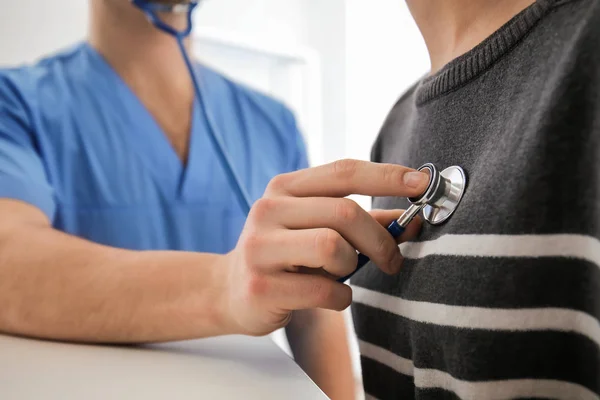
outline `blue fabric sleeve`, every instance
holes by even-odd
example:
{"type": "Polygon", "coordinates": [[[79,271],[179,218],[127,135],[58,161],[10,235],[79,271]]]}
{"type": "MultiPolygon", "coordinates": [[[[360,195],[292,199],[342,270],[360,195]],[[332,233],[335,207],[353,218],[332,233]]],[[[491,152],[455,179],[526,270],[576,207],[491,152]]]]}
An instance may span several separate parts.
{"type": "Polygon", "coordinates": [[[37,151],[31,126],[28,109],[23,100],[23,96],[11,81],[0,74],[0,198],[8,198],[23,201],[35,206],[44,212],[51,222],[54,217],[56,207],[52,188],[49,184],[41,158],[37,151]]]}
{"type": "Polygon", "coordinates": [[[291,157],[292,162],[291,165],[291,170],[297,170],[304,169],[309,167],[309,163],[305,141],[303,136],[298,127],[294,114],[288,109],[284,107],[284,117],[289,130],[293,135],[293,141],[292,145],[293,153],[291,157]]]}

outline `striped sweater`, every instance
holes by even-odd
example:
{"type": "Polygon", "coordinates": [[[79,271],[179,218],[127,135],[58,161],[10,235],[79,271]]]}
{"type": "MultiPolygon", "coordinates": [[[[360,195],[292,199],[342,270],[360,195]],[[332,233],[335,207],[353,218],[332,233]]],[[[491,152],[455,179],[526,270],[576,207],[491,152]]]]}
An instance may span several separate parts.
{"type": "MultiPolygon", "coordinates": [[[[428,161],[442,168],[452,165],[462,165],[470,179],[463,201],[446,224],[435,227],[425,224],[418,241],[400,245],[406,260],[400,275],[389,277],[370,264],[351,279],[354,292],[353,316],[359,340],[365,390],[368,398],[385,399],[600,399],[600,0],[538,0],[469,52],[417,84],[400,99],[387,118],[371,155],[374,161],[417,167],[428,161]]],[[[408,202],[399,198],[374,198],[373,208],[405,208],[408,202]]]]}

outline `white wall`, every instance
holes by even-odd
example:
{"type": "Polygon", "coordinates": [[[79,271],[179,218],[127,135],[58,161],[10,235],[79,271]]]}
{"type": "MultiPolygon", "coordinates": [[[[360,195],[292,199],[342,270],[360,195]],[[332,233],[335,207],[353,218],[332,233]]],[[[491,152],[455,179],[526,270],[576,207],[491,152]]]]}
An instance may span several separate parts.
{"type": "Polygon", "coordinates": [[[347,53],[348,49],[346,36],[347,30],[347,22],[345,12],[346,0],[303,0],[307,7],[306,14],[308,38],[306,44],[317,52],[320,58],[322,77],[322,89],[323,97],[322,102],[324,146],[324,161],[329,162],[346,157],[347,109],[348,94],[347,79],[347,53]]]}
{"type": "MultiPolygon", "coordinates": [[[[369,160],[371,146],[388,111],[402,93],[429,69],[429,62],[424,42],[403,0],[379,0],[373,1],[353,0],[207,0],[198,13],[197,23],[201,26],[241,32],[250,37],[274,43],[292,44],[312,48],[319,56],[321,65],[323,100],[322,104],[325,162],[346,157],[369,160]]],[[[367,199],[355,198],[365,207],[369,207],[367,199]]]]}
{"type": "MultiPolygon", "coordinates": [[[[347,47],[346,70],[347,87],[346,122],[346,157],[366,160],[370,160],[370,151],[387,114],[401,94],[429,70],[429,61],[425,46],[419,31],[403,0],[378,0],[374,1],[354,0],[346,0],[346,35],[347,47]]],[[[370,208],[370,199],[353,195],[353,199],[366,208],[370,208]]]]}
{"type": "Polygon", "coordinates": [[[87,28],[87,0],[54,0],[50,1],[38,0],[20,0],[14,1],[0,0],[2,8],[0,15],[0,65],[12,65],[35,60],[44,55],[76,42],[85,36],[87,28]]]}
{"type": "Polygon", "coordinates": [[[253,38],[285,43],[300,44],[306,43],[307,34],[306,15],[306,0],[254,0],[250,1],[244,0],[205,0],[196,14],[196,23],[203,27],[212,27],[224,30],[243,33],[253,38]]]}
{"type": "Polygon", "coordinates": [[[229,31],[244,34],[250,41],[270,43],[274,47],[287,46],[304,47],[310,49],[316,53],[320,61],[322,89],[322,130],[324,134],[324,148],[318,162],[327,162],[344,157],[345,153],[346,115],[346,31],[345,0],[227,0],[206,0],[197,14],[196,22],[199,27],[229,31]]]}

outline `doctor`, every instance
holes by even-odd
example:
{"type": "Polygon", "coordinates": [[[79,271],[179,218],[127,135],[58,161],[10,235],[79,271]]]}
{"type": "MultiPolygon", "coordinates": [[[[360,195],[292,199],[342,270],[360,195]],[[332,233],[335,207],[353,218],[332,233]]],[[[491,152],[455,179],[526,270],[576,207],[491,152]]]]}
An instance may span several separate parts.
{"type": "MultiPolygon", "coordinates": [[[[296,360],[332,398],[352,398],[354,388],[342,314],[324,310],[343,310],[351,303],[351,289],[333,279],[354,271],[357,248],[388,273],[398,272],[402,259],[396,244],[383,226],[401,214],[395,210],[368,214],[343,196],[354,193],[376,196],[417,196],[426,188],[428,176],[403,167],[349,161],[308,169],[304,145],[291,112],[276,101],[240,85],[203,66],[196,67],[223,138],[255,203],[247,220],[241,211],[206,134],[206,122],[197,104],[190,79],[174,40],[153,28],[128,0],[91,0],[91,26],[87,42],[28,67],[0,70],[0,305],[0,332],[69,341],[132,343],[178,340],[229,334],[264,335],[285,326],[296,360]]],[[[165,15],[171,24],[185,24],[180,15],[165,15]]],[[[419,223],[415,220],[405,237],[415,234],[419,223]]]]}

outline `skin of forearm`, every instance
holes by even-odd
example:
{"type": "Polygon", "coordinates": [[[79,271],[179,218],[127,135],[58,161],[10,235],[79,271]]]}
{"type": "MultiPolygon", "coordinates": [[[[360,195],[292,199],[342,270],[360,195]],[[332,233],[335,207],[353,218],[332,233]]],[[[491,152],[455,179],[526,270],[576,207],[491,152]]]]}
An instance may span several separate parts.
{"type": "Polygon", "coordinates": [[[356,398],[355,383],[350,354],[345,321],[342,313],[326,310],[304,310],[294,312],[292,319],[286,330],[288,340],[296,361],[318,386],[333,400],[350,400],[356,398]]]}
{"type": "Polygon", "coordinates": [[[223,256],[204,254],[157,251],[140,252],[117,249],[96,244],[56,231],[49,227],[26,224],[0,227],[0,331],[11,334],[58,340],[101,343],[141,343],[180,340],[235,333],[221,308],[224,291],[221,286],[225,281],[220,263],[223,256]]]}

